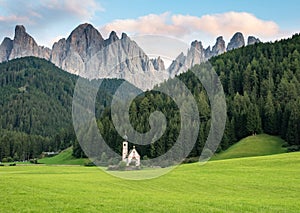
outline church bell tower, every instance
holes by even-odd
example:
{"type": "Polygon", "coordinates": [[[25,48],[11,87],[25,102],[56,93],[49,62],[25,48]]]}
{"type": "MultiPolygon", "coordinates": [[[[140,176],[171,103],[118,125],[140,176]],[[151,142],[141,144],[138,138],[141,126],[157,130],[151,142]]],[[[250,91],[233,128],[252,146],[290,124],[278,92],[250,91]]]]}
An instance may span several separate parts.
{"type": "Polygon", "coordinates": [[[123,142],[122,147],[122,161],[126,161],[126,160],[128,153],[128,147],[127,136],[124,136],[125,141],[123,142]]]}

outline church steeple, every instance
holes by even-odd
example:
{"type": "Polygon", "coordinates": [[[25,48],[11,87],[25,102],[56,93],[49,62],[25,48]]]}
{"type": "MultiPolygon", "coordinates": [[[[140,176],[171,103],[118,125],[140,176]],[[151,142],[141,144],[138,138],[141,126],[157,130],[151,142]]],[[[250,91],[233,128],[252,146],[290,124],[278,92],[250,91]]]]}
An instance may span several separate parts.
{"type": "Polygon", "coordinates": [[[128,153],[128,147],[127,136],[125,135],[124,137],[125,141],[123,141],[122,150],[122,161],[126,161],[126,160],[128,153]]]}

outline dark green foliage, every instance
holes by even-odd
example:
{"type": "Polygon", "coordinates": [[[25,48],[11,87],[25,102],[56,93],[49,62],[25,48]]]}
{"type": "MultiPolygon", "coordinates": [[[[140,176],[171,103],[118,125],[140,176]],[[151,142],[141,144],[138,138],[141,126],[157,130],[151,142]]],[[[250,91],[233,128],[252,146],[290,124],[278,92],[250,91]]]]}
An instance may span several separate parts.
{"type": "MultiPolygon", "coordinates": [[[[293,38],[272,43],[262,43],[249,46],[235,50],[211,59],[210,61],[219,76],[224,88],[226,96],[228,115],[224,135],[218,151],[224,150],[234,144],[241,139],[250,135],[257,134],[264,132],[270,134],[279,135],[288,142],[289,145],[300,145],[300,87],[299,83],[300,79],[300,36],[296,34],[293,38]]],[[[139,132],[146,132],[150,130],[149,119],[149,115],[156,110],[161,111],[166,117],[168,123],[166,131],[161,138],[151,145],[145,146],[136,146],[142,156],[146,155],[152,158],[159,156],[165,153],[174,145],[180,131],[180,116],[179,111],[174,101],[169,97],[163,94],[151,91],[148,91],[142,96],[137,97],[132,104],[130,110],[130,118],[132,126],[139,132]]],[[[198,140],[189,157],[198,156],[201,154],[210,127],[210,108],[208,99],[206,93],[201,84],[191,71],[180,75],[179,79],[189,88],[197,102],[201,122],[198,140]]],[[[108,109],[98,122],[101,132],[106,140],[114,150],[120,153],[122,139],[115,130],[110,117],[110,112],[108,109]]],[[[167,87],[175,93],[184,98],[185,94],[180,90],[177,89],[175,81],[169,80],[155,89],[167,87]]],[[[178,147],[179,152],[185,147],[178,147]]],[[[196,66],[192,69],[197,69],[200,67],[196,66]]],[[[193,128],[192,124],[184,124],[188,125],[193,128]]],[[[176,156],[172,159],[176,161],[176,156]]],[[[153,141],[157,140],[153,137],[153,141]]]]}
{"type": "MultiPolygon", "coordinates": [[[[62,70],[45,60],[32,57],[25,57],[0,64],[0,114],[0,160],[10,157],[14,160],[27,160],[38,157],[42,151],[56,151],[65,149],[72,145],[75,147],[74,156],[79,157],[85,157],[80,148],[77,147],[76,137],[73,128],[71,115],[73,94],[78,77],[62,70]]],[[[96,116],[100,116],[104,108],[109,105],[114,92],[124,80],[104,80],[99,88],[95,106],[96,116]]],[[[86,81],[88,85],[97,85],[97,81],[86,81]]]]}
{"type": "MultiPolygon", "coordinates": [[[[259,133],[262,131],[269,134],[279,135],[290,144],[300,145],[299,119],[300,119],[299,111],[300,79],[300,53],[300,35],[294,35],[291,39],[283,40],[273,43],[262,43],[253,45],[235,50],[211,59],[211,62],[214,66],[216,71],[221,77],[225,92],[227,96],[228,114],[229,120],[231,120],[235,130],[235,141],[240,139],[252,133],[259,133]]],[[[225,134],[226,139],[228,134],[225,134]]]]}
{"type": "MultiPolygon", "coordinates": [[[[246,136],[264,132],[270,134],[279,135],[288,142],[288,146],[293,150],[300,145],[300,36],[296,34],[293,38],[272,43],[261,43],[234,50],[213,58],[210,61],[220,78],[226,95],[227,109],[228,115],[224,135],[218,151],[224,150],[246,136]]],[[[0,64],[0,114],[0,128],[7,129],[0,134],[0,160],[7,160],[9,156],[14,160],[21,160],[35,158],[43,151],[57,151],[73,145],[73,156],[78,157],[85,156],[76,138],[72,127],[71,114],[73,92],[77,77],[61,70],[45,60],[29,57],[0,64]]],[[[130,122],[137,132],[145,133],[150,130],[149,115],[155,111],[160,111],[165,115],[167,122],[167,128],[161,138],[151,138],[156,142],[146,146],[136,145],[140,155],[154,158],[167,152],[175,143],[181,128],[180,112],[177,105],[171,98],[164,94],[153,91],[148,91],[142,95],[135,98],[130,108],[130,122]]],[[[99,130],[110,147],[120,154],[123,140],[116,130],[111,119],[110,104],[112,99],[112,95],[121,83],[121,80],[105,80],[99,90],[96,102],[96,114],[99,130]]],[[[196,100],[201,122],[197,141],[189,157],[200,156],[211,126],[210,103],[202,85],[192,72],[180,74],[179,79],[186,85],[196,100]]],[[[178,88],[175,81],[171,79],[155,88],[163,88],[168,86],[168,90],[178,94],[181,102],[185,102],[186,94],[178,88]]],[[[178,144],[171,159],[175,161],[178,154],[184,151],[184,144],[178,144]]],[[[114,157],[113,156],[97,156],[103,162],[114,157]]],[[[191,130],[195,127],[193,123],[186,124],[191,130]]],[[[191,69],[199,69],[198,65],[191,69]]],[[[181,107],[188,107],[186,103],[181,107]]],[[[98,81],[87,82],[92,84],[98,81]]],[[[87,126],[85,131],[90,131],[87,126]]],[[[173,162],[165,162],[169,165],[173,162]]]]}

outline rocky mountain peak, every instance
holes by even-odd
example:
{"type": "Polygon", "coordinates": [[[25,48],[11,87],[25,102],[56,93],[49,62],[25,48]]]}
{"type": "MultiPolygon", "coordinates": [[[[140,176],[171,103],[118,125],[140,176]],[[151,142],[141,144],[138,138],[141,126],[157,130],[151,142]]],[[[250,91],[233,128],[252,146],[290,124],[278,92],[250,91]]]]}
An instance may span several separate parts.
{"type": "MultiPolygon", "coordinates": [[[[90,24],[85,23],[80,25],[73,30],[70,35],[66,41],[67,49],[72,49],[77,53],[79,54],[81,58],[85,61],[89,57],[95,54],[103,48],[104,44],[104,40],[102,36],[97,29],[96,29],[90,24]]],[[[61,50],[64,51],[66,50],[61,50]]]]}
{"type": "Polygon", "coordinates": [[[247,45],[252,45],[258,43],[262,42],[260,40],[260,39],[257,38],[253,36],[249,36],[248,39],[247,45]]]}
{"type": "Polygon", "coordinates": [[[27,34],[26,31],[25,27],[22,25],[17,25],[15,28],[15,39],[18,38],[19,38],[27,34]]]}
{"type": "Polygon", "coordinates": [[[216,40],[216,44],[213,46],[212,51],[212,55],[214,56],[224,53],[226,51],[225,42],[222,36],[219,36],[216,40]]]}
{"type": "Polygon", "coordinates": [[[110,34],[108,39],[109,43],[115,42],[115,41],[119,40],[119,38],[116,33],[115,31],[112,31],[110,34]]]}
{"type": "Polygon", "coordinates": [[[122,40],[125,39],[129,38],[126,33],[123,32],[121,38],[122,40]]]}
{"type": "Polygon", "coordinates": [[[13,47],[13,40],[9,39],[11,38],[5,37],[3,41],[0,46],[0,62],[9,60],[9,56],[13,47]]]}
{"type": "Polygon", "coordinates": [[[164,71],[165,69],[164,61],[162,60],[160,56],[158,58],[152,59],[151,60],[152,63],[155,70],[160,71],[164,71]]]}
{"type": "Polygon", "coordinates": [[[197,50],[202,50],[203,48],[202,42],[197,40],[196,40],[191,43],[191,47],[196,49],[197,50]]]}
{"type": "Polygon", "coordinates": [[[11,59],[28,56],[34,56],[42,58],[49,59],[50,57],[50,50],[51,49],[38,46],[36,42],[26,31],[25,27],[22,25],[17,25],[15,28],[15,33],[14,38],[12,42],[12,48],[9,54],[8,60],[9,59],[10,60],[11,59]]]}
{"type": "Polygon", "coordinates": [[[17,25],[15,28],[14,43],[24,44],[24,45],[29,42],[30,43],[34,44],[32,45],[37,45],[35,41],[26,31],[25,27],[22,25],[17,25]]]}
{"type": "Polygon", "coordinates": [[[75,40],[81,39],[85,39],[83,40],[91,42],[96,39],[99,41],[104,41],[103,37],[102,36],[97,29],[96,29],[90,24],[85,23],[80,25],[73,30],[68,38],[71,42],[78,42],[75,40]]]}
{"type": "Polygon", "coordinates": [[[227,51],[228,51],[239,48],[243,46],[245,46],[245,42],[243,34],[239,32],[238,32],[234,34],[229,43],[227,47],[227,51]]]}
{"type": "MultiPolygon", "coordinates": [[[[190,47],[185,54],[181,53],[171,64],[166,71],[164,61],[159,57],[154,59],[150,59],[139,46],[137,43],[129,38],[126,33],[122,33],[120,40],[115,31],[111,32],[108,38],[105,41],[99,31],[90,24],[84,23],[75,28],[71,33],[67,39],[63,38],[53,44],[52,49],[39,46],[31,36],[26,31],[25,27],[21,25],[16,25],[14,39],[5,38],[0,46],[0,62],[9,60],[20,57],[33,56],[41,58],[45,58],[64,70],[88,78],[121,78],[125,79],[141,89],[148,89],[168,78],[183,72],[197,64],[207,61],[211,57],[216,56],[225,52],[225,42],[222,36],[218,37],[215,44],[212,48],[210,46],[204,49],[201,41],[196,40],[192,42],[190,47]]],[[[227,46],[227,50],[235,49],[244,46],[245,42],[242,33],[237,32],[232,38],[227,46]]],[[[256,37],[248,36],[248,45],[260,42],[256,37]]]]}

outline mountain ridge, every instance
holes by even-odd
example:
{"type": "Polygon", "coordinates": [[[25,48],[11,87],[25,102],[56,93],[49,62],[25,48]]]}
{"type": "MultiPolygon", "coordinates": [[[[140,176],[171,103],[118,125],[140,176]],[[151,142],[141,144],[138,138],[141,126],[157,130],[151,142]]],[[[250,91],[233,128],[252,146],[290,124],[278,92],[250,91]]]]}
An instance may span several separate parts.
{"type": "MultiPolygon", "coordinates": [[[[0,46],[0,62],[7,61],[17,58],[31,56],[46,59],[60,68],[70,73],[78,75],[82,77],[93,79],[106,78],[119,78],[124,79],[144,90],[152,89],[154,85],[158,84],[169,78],[184,72],[195,65],[206,61],[210,58],[231,50],[245,46],[243,34],[238,32],[233,37],[227,46],[222,36],[217,37],[215,46],[204,48],[201,41],[196,40],[192,42],[186,54],[182,53],[175,59],[167,69],[161,57],[151,59],[135,41],[131,40],[127,33],[122,33],[121,38],[119,38],[115,31],[112,31],[107,39],[104,39],[100,32],[90,24],[84,23],[76,27],[67,38],[63,38],[53,44],[52,49],[38,45],[34,38],[27,33],[24,25],[17,25],[15,28],[15,34],[13,39],[5,37],[0,46]]],[[[253,36],[248,36],[248,45],[254,44],[261,41],[253,36]]]]}

